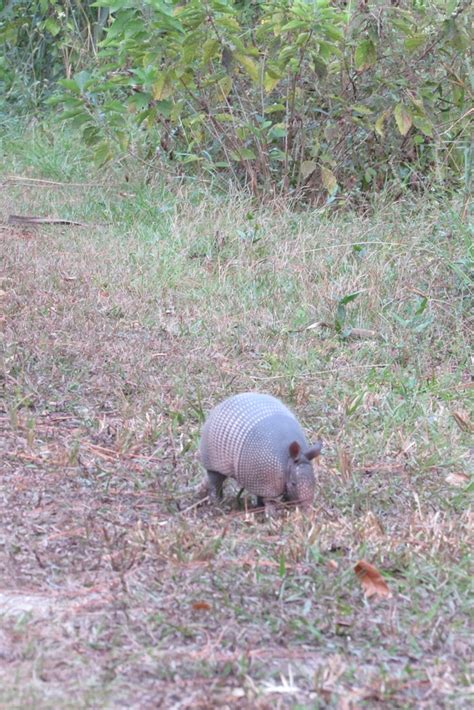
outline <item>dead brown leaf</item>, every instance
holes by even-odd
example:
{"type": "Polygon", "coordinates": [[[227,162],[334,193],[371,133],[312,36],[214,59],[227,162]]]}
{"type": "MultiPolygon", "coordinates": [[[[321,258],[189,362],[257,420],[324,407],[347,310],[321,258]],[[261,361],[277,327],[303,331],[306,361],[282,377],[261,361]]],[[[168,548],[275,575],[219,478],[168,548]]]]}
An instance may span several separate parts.
{"type": "Polygon", "coordinates": [[[380,337],[379,333],[375,330],[360,328],[352,328],[347,337],[350,339],[376,339],[380,337]]]}
{"type": "Polygon", "coordinates": [[[197,601],[192,604],[192,609],[196,611],[210,611],[211,607],[210,604],[205,601],[201,600],[197,601]]]}
{"type": "Polygon", "coordinates": [[[364,560],[359,560],[354,567],[354,571],[362,586],[365,594],[369,598],[375,595],[388,598],[391,598],[391,593],[387,584],[376,567],[364,560]]]}
{"type": "Polygon", "coordinates": [[[470,420],[469,414],[463,410],[457,410],[452,413],[453,418],[460,429],[468,433],[474,433],[474,424],[470,420]]]}
{"type": "Polygon", "coordinates": [[[345,480],[347,480],[350,478],[352,471],[352,461],[348,451],[341,447],[338,447],[337,452],[338,464],[339,470],[345,480]]]}
{"type": "Polygon", "coordinates": [[[361,532],[365,539],[378,539],[384,536],[385,532],[383,527],[381,523],[377,517],[372,511],[368,511],[361,521],[361,532]]]}
{"type": "Polygon", "coordinates": [[[451,473],[445,478],[446,482],[454,486],[461,487],[465,486],[470,480],[469,476],[461,472],[457,473],[451,473]]]}

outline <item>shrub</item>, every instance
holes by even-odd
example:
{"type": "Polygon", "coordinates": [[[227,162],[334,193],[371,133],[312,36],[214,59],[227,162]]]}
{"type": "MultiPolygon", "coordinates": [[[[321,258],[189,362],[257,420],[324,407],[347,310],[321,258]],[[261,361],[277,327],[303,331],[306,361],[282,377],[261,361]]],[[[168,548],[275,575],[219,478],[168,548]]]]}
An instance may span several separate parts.
{"type": "Polygon", "coordinates": [[[99,0],[94,6],[106,10],[110,19],[94,67],[61,80],[61,91],[53,101],[63,106],[62,118],[78,126],[100,163],[131,150],[149,160],[157,155],[160,163],[180,172],[223,174],[250,188],[253,193],[294,195],[313,200],[353,199],[390,185],[415,189],[433,185],[443,189],[457,186],[468,174],[468,129],[471,93],[468,76],[468,0],[458,5],[442,0],[365,0],[357,5],[339,0],[191,0],[183,3],[171,0],[99,0]]]}

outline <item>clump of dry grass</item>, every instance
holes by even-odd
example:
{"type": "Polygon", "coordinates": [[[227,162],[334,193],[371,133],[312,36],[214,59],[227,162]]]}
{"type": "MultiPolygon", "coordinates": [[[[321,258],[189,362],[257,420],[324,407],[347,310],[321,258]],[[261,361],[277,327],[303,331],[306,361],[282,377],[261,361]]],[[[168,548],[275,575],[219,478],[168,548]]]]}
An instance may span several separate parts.
{"type": "Polygon", "coordinates": [[[107,226],[2,231],[5,407],[0,418],[2,455],[0,489],[2,528],[0,592],[4,607],[0,652],[8,662],[0,672],[0,703],[13,707],[114,706],[120,704],[202,707],[212,704],[233,707],[355,707],[372,704],[464,707],[469,700],[469,555],[472,527],[462,475],[469,468],[469,345],[466,235],[453,210],[431,203],[391,206],[370,217],[313,213],[295,215],[282,206],[256,208],[251,202],[173,192],[164,196],[155,188],[104,189],[26,188],[22,184],[1,193],[0,212],[64,215],[107,226]],[[205,410],[225,395],[250,388],[273,392],[296,409],[311,436],[322,435],[327,446],[318,475],[318,497],[309,520],[294,511],[266,524],[228,499],[222,512],[194,505],[202,472],[193,455],[205,410]],[[361,557],[377,565],[392,591],[391,599],[365,602],[352,567],[361,557]]]}

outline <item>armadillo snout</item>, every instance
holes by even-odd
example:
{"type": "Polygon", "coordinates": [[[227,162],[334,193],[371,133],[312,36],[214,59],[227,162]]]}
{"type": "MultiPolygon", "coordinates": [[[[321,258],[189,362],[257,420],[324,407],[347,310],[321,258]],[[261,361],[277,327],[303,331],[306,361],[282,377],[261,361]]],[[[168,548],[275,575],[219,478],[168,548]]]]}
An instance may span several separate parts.
{"type": "Polygon", "coordinates": [[[313,472],[311,469],[311,474],[303,476],[302,480],[298,483],[298,499],[303,507],[308,507],[312,505],[314,499],[315,489],[315,481],[313,472]]]}
{"type": "Polygon", "coordinates": [[[315,490],[315,476],[311,465],[308,461],[299,465],[291,472],[289,481],[287,485],[287,493],[289,500],[298,502],[304,507],[310,506],[313,502],[315,490]]]}

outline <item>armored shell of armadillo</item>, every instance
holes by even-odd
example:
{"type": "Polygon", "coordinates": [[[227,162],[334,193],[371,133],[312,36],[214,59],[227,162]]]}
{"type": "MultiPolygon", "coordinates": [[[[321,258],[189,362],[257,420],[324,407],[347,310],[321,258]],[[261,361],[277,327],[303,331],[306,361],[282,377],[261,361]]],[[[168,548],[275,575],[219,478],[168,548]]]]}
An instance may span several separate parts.
{"type": "Polygon", "coordinates": [[[250,493],[263,497],[278,497],[285,492],[285,473],[288,463],[288,447],[294,441],[298,442],[303,450],[307,449],[307,443],[302,429],[293,413],[279,400],[269,395],[248,392],[232,396],[215,407],[210,413],[203,428],[200,446],[200,459],[205,468],[233,478],[250,493]]]}

